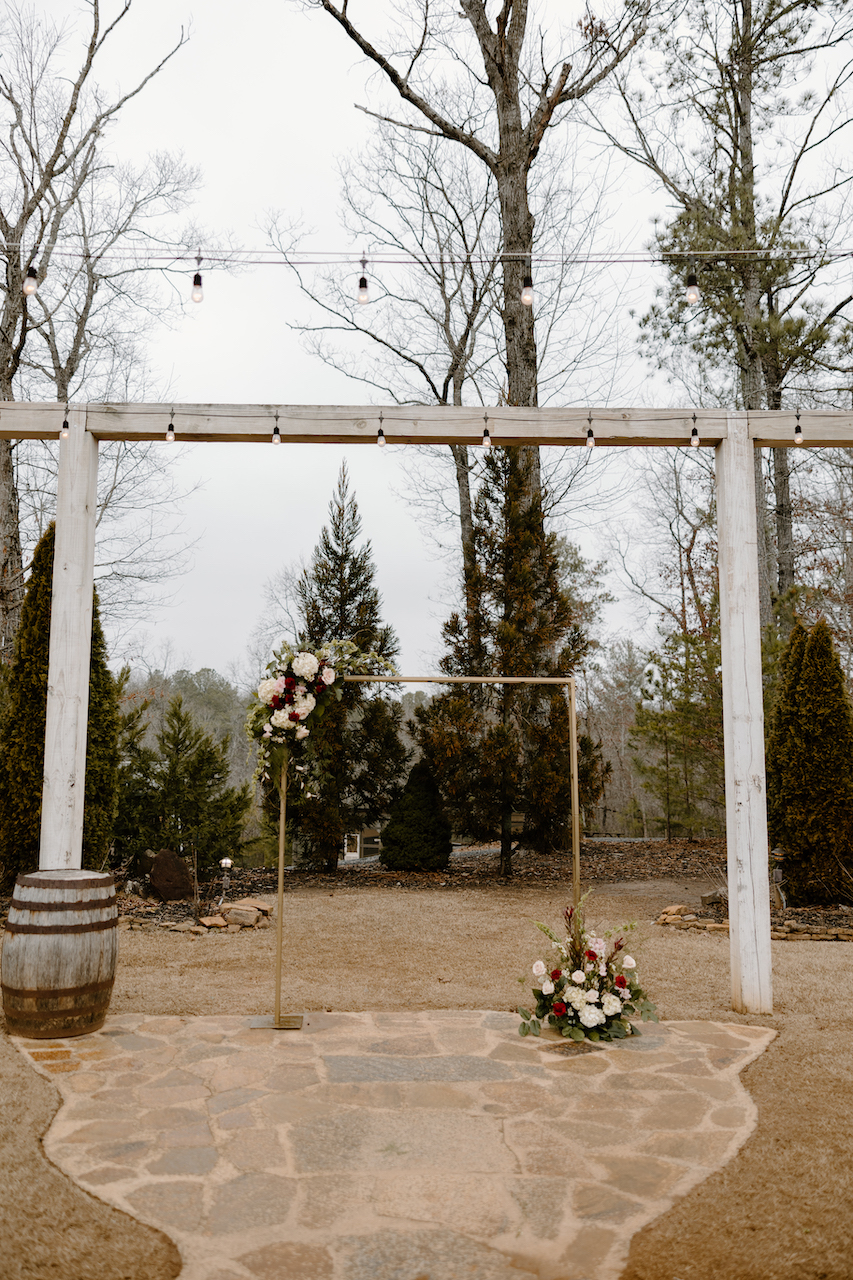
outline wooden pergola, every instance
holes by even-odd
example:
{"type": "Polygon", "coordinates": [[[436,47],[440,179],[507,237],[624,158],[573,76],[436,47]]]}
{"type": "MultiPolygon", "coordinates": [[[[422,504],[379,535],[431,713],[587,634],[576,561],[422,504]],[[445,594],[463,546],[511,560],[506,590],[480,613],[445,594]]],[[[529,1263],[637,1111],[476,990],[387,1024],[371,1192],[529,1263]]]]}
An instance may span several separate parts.
{"type": "Polygon", "coordinates": [[[56,440],[65,416],[70,430],[60,443],[40,856],[40,869],[81,867],[99,441],[162,441],[171,423],[178,442],[270,443],[275,426],[283,443],[375,444],[380,426],[389,444],[479,444],[487,424],[493,445],[585,446],[590,428],[598,446],[684,446],[696,427],[701,447],[715,448],[720,593],[732,1007],[743,1013],[772,1013],[772,986],[754,457],[755,446],[790,446],[799,427],[804,447],[853,445],[853,414],[838,411],[756,412],[631,409],[556,409],[348,406],[97,404],[70,406],[66,414],[56,403],[3,403],[0,407],[0,438],[56,440]]]}

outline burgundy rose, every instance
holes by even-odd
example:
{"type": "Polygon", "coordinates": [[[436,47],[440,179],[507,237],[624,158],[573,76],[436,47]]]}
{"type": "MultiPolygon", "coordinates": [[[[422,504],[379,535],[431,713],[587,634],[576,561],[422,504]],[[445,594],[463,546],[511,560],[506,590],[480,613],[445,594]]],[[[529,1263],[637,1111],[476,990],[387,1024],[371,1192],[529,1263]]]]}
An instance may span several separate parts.
{"type": "Polygon", "coordinates": [[[301,718],[298,712],[293,711],[289,713],[288,719],[292,722],[299,723],[301,718]]]}
{"type": "Polygon", "coordinates": [[[597,962],[598,957],[596,952],[588,949],[584,953],[585,959],[591,963],[597,962]]]}
{"type": "Polygon", "coordinates": [[[552,1011],[557,1017],[565,1015],[566,1011],[566,1004],[560,1001],[555,1001],[552,1005],[552,1011]]]}
{"type": "Polygon", "coordinates": [[[616,976],[615,980],[615,986],[618,988],[623,989],[627,988],[628,984],[626,978],[621,974],[616,976]]]}
{"type": "Polygon", "coordinates": [[[296,679],[293,677],[287,677],[285,680],[285,687],[287,690],[291,690],[295,689],[296,685],[296,679]]]}
{"type": "Polygon", "coordinates": [[[279,708],[281,704],[278,695],[274,695],[271,701],[270,705],[274,710],[279,708]]]}
{"type": "Polygon", "coordinates": [[[287,692],[284,697],[284,701],[285,705],[292,705],[295,700],[295,695],[291,692],[287,692]]]}
{"type": "Polygon", "coordinates": [[[562,975],[562,971],[558,968],[550,972],[550,979],[554,981],[559,979],[562,975]]]}

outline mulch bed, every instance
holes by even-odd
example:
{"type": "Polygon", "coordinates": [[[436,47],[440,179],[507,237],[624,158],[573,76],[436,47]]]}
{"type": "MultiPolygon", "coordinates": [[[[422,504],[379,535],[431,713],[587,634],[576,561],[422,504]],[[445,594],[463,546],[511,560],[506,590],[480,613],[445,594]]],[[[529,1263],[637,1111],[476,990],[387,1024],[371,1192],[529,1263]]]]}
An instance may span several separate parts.
{"type": "MultiPolygon", "coordinates": [[[[444,872],[390,872],[377,862],[354,862],[340,866],[335,874],[286,868],[285,887],[287,892],[318,888],[352,891],[381,888],[427,891],[461,888],[484,890],[514,886],[563,887],[572,880],[571,854],[541,854],[517,850],[513,853],[513,876],[510,882],[498,875],[498,856],[493,850],[471,850],[453,860],[444,872]]],[[[698,879],[723,884],[726,865],[725,839],[702,840],[584,841],[581,848],[582,877],[585,884],[668,879],[698,879]]],[[[154,924],[176,924],[213,911],[222,891],[219,876],[201,885],[199,911],[188,901],[162,903],[154,899],[120,895],[119,915],[154,924]]],[[[841,907],[808,907],[771,912],[773,928],[792,920],[809,926],[850,927],[853,908],[841,907]]],[[[243,869],[232,868],[228,899],[277,892],[277,871],[273,868],[243,869]]],[[[724,903],[696,909],[695,914],[702,921],[723,922],[728,918],[724,903]]],[[[9,898],[0,899],[0,923],[8,914],[9,898]]]]}

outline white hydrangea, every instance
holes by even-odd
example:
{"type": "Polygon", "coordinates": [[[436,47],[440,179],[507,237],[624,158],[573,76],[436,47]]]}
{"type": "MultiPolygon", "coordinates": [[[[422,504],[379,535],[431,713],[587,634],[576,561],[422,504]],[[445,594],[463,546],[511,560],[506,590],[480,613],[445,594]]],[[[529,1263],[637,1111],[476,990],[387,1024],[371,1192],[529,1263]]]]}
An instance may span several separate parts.
{"type": "Polygon", "coordinates": [[[271,679],[266,679],[261,681],[258,687],[257,692],[259,700],[266,705],[270,705],[273,697],[277,694],[278,690],[277,686],[278,684],[277,680],[271,679]]]}
{"type": "Polygon", "coordinates": [[[287,709],[279,709],[274,711],[270,719],[273,726],[277,728],[287,728],[291,722],[289,720],[289,713],[287,709]]]}
{"type": "Polygon", "coordinates": [[[575,988],[569,988],[564,991],[563,998],[564,1002],[572,1007],[577,1011],[586,1007],[586,1003],[584,993],[575,988]]]}
{"type": "Polygon", "coordinates": [[[604,1014],[608,1017],[616,1016],[621,1013],[622,1004],[620,1000],[617,996],[610,994],[605,994],[602,998],[602,1006],[604,1014]]]}
{"type": "Polygon", "coordinates": [[[292,664],[292,668],[295,675],[303,679],[311,679],[317,672],[319,668],[319,663],[316,657],[311,653],[301,652],[295,655],[292,664]]]}
{"type": "Polygon", "coordinates": [[[606,1021],[604,1013],[591,1005],[587,1004],[580,1012],[579,1017],[581,1024],[588,1028],[592,1028],[601,1025],[606,1021]]]}

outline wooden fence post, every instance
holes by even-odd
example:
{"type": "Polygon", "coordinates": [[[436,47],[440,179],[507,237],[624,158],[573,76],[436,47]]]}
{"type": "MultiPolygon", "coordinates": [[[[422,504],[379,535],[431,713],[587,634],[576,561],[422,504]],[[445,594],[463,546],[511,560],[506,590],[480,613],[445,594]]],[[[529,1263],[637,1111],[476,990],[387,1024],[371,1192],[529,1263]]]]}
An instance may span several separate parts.
{"type": "Polygon", "coordinates": [[[727,438],[716,446],[717,509],[725,761],[726,816],[732,997],[732,1009],[742,1013],[772,1014],[772,979],[762,683],[754,466],[747,414],[729,413],[727,438]]]}
{"type": "Polygon", "coordinates": [[[60,441],[54,565],[53,569],[43,793],[39,869],[81,868],[93,600],[94,556],[97,497],[98,442],[86,429],[86,410],[81,408],[68,410],[69,437],[60,441]]]}

